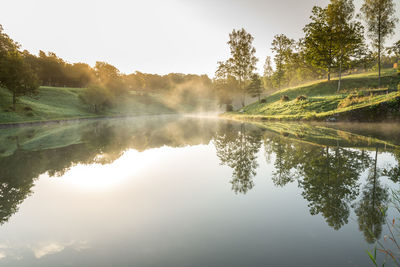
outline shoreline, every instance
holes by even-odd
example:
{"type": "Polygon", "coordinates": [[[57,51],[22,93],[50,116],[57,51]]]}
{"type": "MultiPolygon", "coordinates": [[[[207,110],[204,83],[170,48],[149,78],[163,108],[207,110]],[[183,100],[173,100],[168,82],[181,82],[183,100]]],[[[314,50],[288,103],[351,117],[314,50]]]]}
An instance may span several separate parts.
{"type": "Polygon", "coordinates": [[[63,123],[76,122],[90,120],[97,120],[123,118],[134,117],[147,116],[151,116],[174,115],[178,115],[181,113],[168,113],[154,114],[150,113],[148,114],[138,114],[112,115],[105,115],[97,116],[81,117],[67,118],[55,119],[43,120],[31,121],[13,122],[1,123],[0,121],[0,129],[12,128],[30,126],[50,124],[59,124],[63,123]]]}

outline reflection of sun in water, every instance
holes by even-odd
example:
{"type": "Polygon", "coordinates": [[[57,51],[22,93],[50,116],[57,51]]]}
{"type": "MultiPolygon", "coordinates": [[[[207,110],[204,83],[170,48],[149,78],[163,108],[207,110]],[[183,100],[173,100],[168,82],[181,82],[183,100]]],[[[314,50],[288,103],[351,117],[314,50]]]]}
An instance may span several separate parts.
{"type": "MultiPolygon", "coordinates": [[[[157,149],[140,152],[133,150],[127,150],[120,158],[109,164],[104,164],[96,163],[87,165],[81,164],[74,166],[61,177],[56,180],[65,185],[72,185],[87,190],[103,190],[120,185],[129,178],[137,177],[140,172],[156,160],[158,152],[157,149]]],[[[95,159],[101,159],[100,157],[95,159]]]]}

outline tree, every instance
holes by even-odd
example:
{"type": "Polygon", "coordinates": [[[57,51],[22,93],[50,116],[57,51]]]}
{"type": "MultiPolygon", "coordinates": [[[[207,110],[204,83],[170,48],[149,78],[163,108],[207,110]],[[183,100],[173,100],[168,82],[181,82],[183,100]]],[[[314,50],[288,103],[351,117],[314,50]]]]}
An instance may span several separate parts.
{"type": "Polygon", "coordinates": [[[283,80],[285,76],[285,63],[289,63],[288,62],[293,52],[294,40],[289,38],[283,34],[279,35],[275,35],[272,44],[272,50],[275,54],[274,58],[276,66],[276,70],[274,75],[274,79],[277,84],[277,88],[280,88],[283,80]]]}
{"type": "Polygon", "coordinates": [[[105,62],[101,62],[97,61],[94,68],[98,82],[109,90],[116,95],[122,94],[124,91],[124,86],[122,82],[121,75],[118,69],[112,65],[105,62]]]}
{"type": "Polygon", "coordinates": [[[310,16],[311,22],[305,26],[303,30],[305,33],[304,44],[306,60],[313,66],[322,70],[326,72],[328,81],[330,81],[331,75],[331,71],[334,66],[335,62],[335,56],[337,52],[337,47],[335,47],[335,37],[333,21],[334,20],[328,19],[327,10],[318,6],[314,6],[312,10],[312,15],[310,16]]]}
{"type": "Polygon", "coordinates": [[[337,91],[339,92],[341,86],[341,82],[343,65],[347,66],[351,63],[351,59],[355,57],[358,50],[362,48],[363,44],[363,27],[360,22],[353,21],[354,13],[354,5],[353,0],[331,0],[331,2],[326,9],[327,18],[333,26],[334,40],[334,44],[337,49],[337,60],[339,67],[339,78],[337,91]]]}
{"type": "Polygon", "coordinates": [[[0,27],[0,85],[8,89],[12,94],[13,109],[16,110],[16,103],[17,97],[23,95],[31,93],[35,91],[38,87],[38,83],[37,78],[30,67],[25,61],[23,55],[18,51],[19,45],[12,40],[8,35],[4,33],[1,24],[0,27]]]}
{"type": "Polygon", "coordinates": [[[233,102],[232,96],[239,91],[239,86],[238,82],[230,73],[228,67],[225,62],[218,62],[218,67],[215,73],[214,84],[214,88],[215,88],[219,103],[219,106],[226,105],[226,111],[232,111],[232,100],[233,102]]]}
{"type": "Polygon", "coordinates": [[[90,85],[84,92],[80,97],[84,103],[86,103],[93,107],[94,111],[94,112],[98,113],[101,109],[111,105],[111,100],[112,96],[108,90],[102,86],[100,85],[90,85]]]}
{"type": "Polygon", "coordinates": [[[399,40],[393,44],[394,45],[388,48],[388,52],[389,54],[393,54],[396,58],[396,62],[398,62],[400,58],[400,40],[399,40]]]}
{"type": "Polygon", "coordinates": [[[274,72],[272,66],[271,57],[269,56],[267,56],[265,61],[264,68],[263,78],[262,79],[264,88],[267,89],[271,89],[273,88],[272,79],[274,72]]]}
{"type": "Polygon", "coordinates": [[[262,83],[259,75],[257,74],[253,74],[251,78],[250,84],[246,87],[248,93],[253,97],[258,97],[259,102],[261,94],[263,91],[262,83]]]}
{"type": "Polygon", "coordinates": [[[229,37],[228,43],[230,47],[231,56],[226,63],[230,74],[238,80],[240,90],[242,91],[242,106],[245,107],[245,94],[246,96],[245,84],[250,80],[251,76],[256,68],[256,64],[258,60],[255,56],[256,49],[253,47],[252,43],[254,39],[252,35],[246,32],[246,30],[242,28],[241,30],[233,30],[229,37]]]}
{"type": "Polygon", "coordinates": [[[0,66],[0,84],[9,90],[12,94],[12,98],[13,110],[16,111],[16,103],[17,97],[24,95],[31,94],[37,90],[39,86],[38,80],[36,76],[33,72],[29,65],[25,62],[21,54],[17,49],[13,51],[8,51],[1,61],[0,66]]]}
{"type": "Polygon", "coordinates": [[[364,0],[361,10],[364,19],[367,25],[367,29],[370,37],[373,43],[374,48],[377,49],[378,63],[378,67],[379,85],[381,85],[381,53],[386,39],[390,36],[394,34],[394,30],[398,19],[395,14],[395,8],[393,0],[364,0]]]}

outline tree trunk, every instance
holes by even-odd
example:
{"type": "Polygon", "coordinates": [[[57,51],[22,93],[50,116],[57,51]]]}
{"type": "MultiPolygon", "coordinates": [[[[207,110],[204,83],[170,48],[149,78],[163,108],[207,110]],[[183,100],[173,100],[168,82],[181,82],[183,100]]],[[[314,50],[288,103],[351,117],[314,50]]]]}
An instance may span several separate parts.
{"type": "Polygon", "coordinates": [[[329,64],[328,69],[328,77],[327,78],[329,82],[331,79],[331,67],[329,64]]]}
{"type": "Polygon", "coordinates": [[[337,92],[338,94],[341,88],[341,84],[342,70],[342,61],[343,55],[341,55],[339,67],[339,76],[338,85],[337,92]]]}
{"type": "Polygon", "coordinates": [[[381,18],[379,15],[378,22],[378,78],[379,76],[378,80],[379,88],[381,85],[381,18]]]}
{"type": "Polygon", "coordinates": [[[246,95],[245,89],[242,85],[242,81],[243,80],[239,79],[239,86],[241,91],[242,89],[242,98],[241,103],[243,108],[245,105],[245,93],[246,95]]]}
{"type": "Polygon", "coordinates": [[[16,108],[16,93],[17,92],[13,91],[13,100],[12,98],[13,105],[13,109],[15,112],[16,108]]]}

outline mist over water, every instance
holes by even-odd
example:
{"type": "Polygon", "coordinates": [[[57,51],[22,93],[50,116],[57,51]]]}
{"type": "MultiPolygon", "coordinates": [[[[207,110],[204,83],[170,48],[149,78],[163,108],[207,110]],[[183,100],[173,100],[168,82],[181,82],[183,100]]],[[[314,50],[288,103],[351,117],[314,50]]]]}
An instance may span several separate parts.
{"type": "Polygon", "coordinates": [[[179,266],[363,266],[371,264],[365,250],[372,250],[376,238],[382,240],[387,231],[384,220],[390,220],[396,215],[389,205],[392,189],[398,189],[400,161],[399,129],[397,125],[381,124],[307,124],[274,122],[250,124],[224,120],[204,114],[200,116],[148,116],[125,119],[91,120],[83,122],[0,129],[0,263],[6,266],[179,266]],[[385,217],[376,211],[377,207],[390,207],[385,217]]]}

